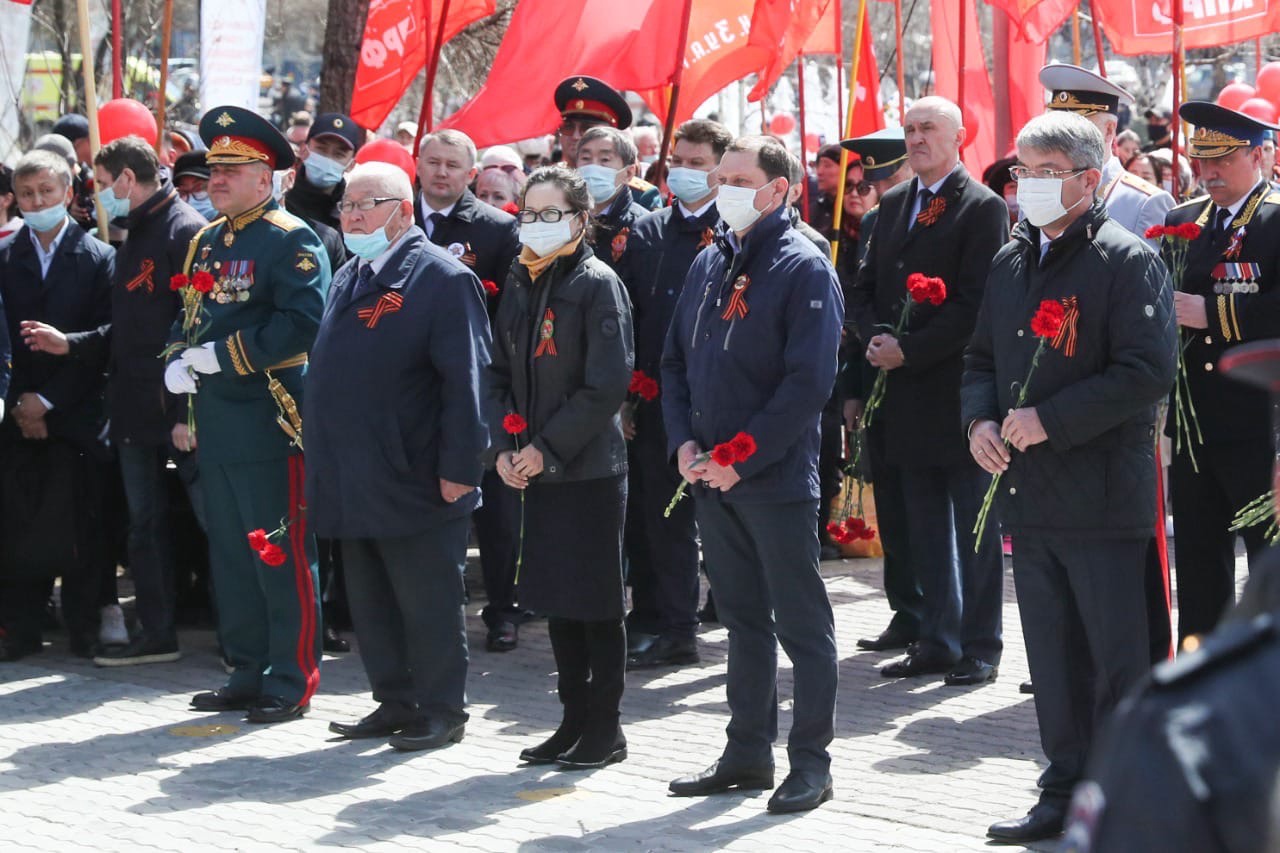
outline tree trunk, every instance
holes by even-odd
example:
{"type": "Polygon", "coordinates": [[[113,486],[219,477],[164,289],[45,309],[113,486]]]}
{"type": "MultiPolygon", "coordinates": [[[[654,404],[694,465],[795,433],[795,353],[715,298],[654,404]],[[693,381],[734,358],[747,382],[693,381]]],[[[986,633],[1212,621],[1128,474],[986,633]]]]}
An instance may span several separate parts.
{"type": "Polygon", "coordinates": [[[349,113],[370,0],[329,0],[323,50],[318,111],[349,113]]]}

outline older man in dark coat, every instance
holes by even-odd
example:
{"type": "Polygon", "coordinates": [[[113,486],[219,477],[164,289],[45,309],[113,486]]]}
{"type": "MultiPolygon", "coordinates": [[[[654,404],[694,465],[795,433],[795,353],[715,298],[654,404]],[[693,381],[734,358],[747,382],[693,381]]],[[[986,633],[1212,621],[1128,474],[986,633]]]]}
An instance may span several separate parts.
{"type": "Polygon", "coordinates": [[[331,730],[347,738],[387,737],[398,750],[429,749],[461,740],[467,715],[463,709],[468,656],[465,631],[463,571],[470,514],[480,503],[481,454],[488,442],[481,410],[481,374],[488,362],[489,332],[479,280],[458,261],[431,244],[413,223],[412,191],[405,173],[389,164],[369,163],[353,169],[342,204],[344,238],[355,257],[336,275],[311,360],[304,411],[307,434],[307,492],[309,512],[317,534],[339,540],[345,568],[348,596],[362,656],[379,707],[357,724],[331,723],[331,730]]]}
{"type": "Polygon", "coordinates": [[[993,824],[987,834],[1001,842],[1026,843],[1060,833],[1073,787],[1082,775],[1097,726],[1148,669],[1144,572],[1146,548],[1156,511],[1154,451],[1156,406],[1173,384],[1175,347],[1172,296],[1165,267],[1141,240],[1110,219],[1094,196],[1106,157],[1102,134],[1087,120],[1071,113],[1053,112],[1033,119],[1018,135],[1020,208],[1027,217],[994,260],[973,339],[966,352],[961,417],[972,457],[986,472],[1001,477],[995,490],[1005,531],[1013,537],[1014,572],[1042,745],[1050,765],[1040,777],[1041,798],[1025,817],[993,824]]]}

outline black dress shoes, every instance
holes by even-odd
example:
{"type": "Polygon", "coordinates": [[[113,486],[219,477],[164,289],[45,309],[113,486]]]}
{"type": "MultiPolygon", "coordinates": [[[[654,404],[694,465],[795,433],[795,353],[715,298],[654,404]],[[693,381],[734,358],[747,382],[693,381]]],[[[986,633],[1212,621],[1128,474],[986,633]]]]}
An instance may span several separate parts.
{"type": "Polygon", "coordinates": [[[1019,693],[1023,694],[1032,695],[1035,693],[1034,684],[1032,680],[1028,679],[1028,680],[1021,682],[1019,686],[1019,693]]]}
{"type": "Polygon", "coordinates": [[[379,707],[356,723],[330,722],[329,731],[348,739],[358,739],[387,737],[401,731],[407,726],[421,718],[417,712],[405,705],[390,703],[382,703],[379,707]]]}
{"type": "Polygon", "coordinates": [[[282,698],[273,696],[263,696],[250,707],[246,716],[246,721],[252,724],[273,724],[302,718],[310,709],[309,704],[296,704],[282,698]]]}
{"type": "Polygon", "coordinates": [[[1026,815],[1021,818],[994,823],[988,829],[987,836],[997,842],[1023,844],[1055,837],[1063,832],[1066,814],[1065,805],[1057,805],[1043,801],[1036,804],[1026,815]]]}
{"type": "Polygon", "coordinates": [[[679,639],[663,636],[643,651],[628,656],[627,670],[691,664],[700,662],[696,639],[679,639]]]}
{"type": "Polygon", "coordinates": [[[887,678],[900,678],[950,672],[956,665],[956,661],[940,653],[920,650],[918,646],[912,646],[906,654],[887,663],[880,670],[880,674],[887,678]]]}
{"type": "Polygon", "coordinates": [[[998,674],[998,667],[973,656],[966,656],[945,676],[944,683],[950,686],[975,686],[995,681],[998,674]]]}
{"type": "Polygon", "coordinates": [[[734,789],[747,791],[752,790],[766,790],[774,788],[774,769],[772,765],[764,765],[753,767],[728,765],[723,760],[719,760],[705,770],[699,773],[677,779],[669,783],[669,792],[678,797],[703,796],[720,793],[734,789]]]}
{"type": "Polygon", "coordinates": [[[860,649],[871,651],[883,651],[907,648],[914,639],[890,626],[879,635],[875,637],[861,638],[856,641],[856,646],[860,649]]]}
{"type": "Polygon", "coordinates": [[[569,750],[557,757],[556,763],[563,770],[578,770],[599,768],[625,760],[628,756],[626,740],[619,726],[610,736],[606,733],[598,733],[589,725],[583,735],[569,750]]]}
{"type": "Polygon", "coordinates": [[[257,703],[259,697],[255,694],[249,694],[235,693],[224,687],[213,691],[197,693],[191,699],[190,704],[193,710],[210,712],[247,711],[257,703]]]}
{"type": "Polygon", "coordinates": [[[322,640],[322,650],[327,653],[345,653],[350,652],[351,647],[349,641],[342,637],[335,628],[330,625],[326,625],[323,631],[322,640]]]}
{"type": "Polygon", "coordinates": [[[627,652],[628,658],[645,653],[655,645],[659,639],[659,635],[642,631],[635,631],[627,630],[627,652]]]}
{"type": "Polygon", "coordinates": [[[767,809],[770,813],[779,814],[792,813],[812,810],[833,797],[832,778],[829,773],[821,773],[813,771],[792,770],[768,801],[767,809]]]}
{"type": "Polygon", "coordinates": [[[391,736],[388,742],[393,748],[403,751],[419,751],[439,748],[451,743],[458,743],[463,739],[465,732],[465,722],[453,723],[438,719],[428,719],[415,722],[403,727],[400,732],[391,736]]]}
{"type": "Polygon", "coordinates": [[[504,652],[516,649],[518,645],[518,626],[512,621],[502,621],[489,628],[486,638],[486,649],[491,652],[504,652]]]}

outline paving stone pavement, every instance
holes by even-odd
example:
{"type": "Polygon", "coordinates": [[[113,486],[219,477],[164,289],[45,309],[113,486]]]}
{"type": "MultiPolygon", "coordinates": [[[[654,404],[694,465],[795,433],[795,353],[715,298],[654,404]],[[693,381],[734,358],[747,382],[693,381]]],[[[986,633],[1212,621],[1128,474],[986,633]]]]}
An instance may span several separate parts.
{"type": "MultiPolygon", "coordinates": [[[[1005,651],[998,681],[982,688],[951,688],[930,680],[885,681],[876,669],[889,655],[856,651],[855,639],[879,632],[889,615],[879,588],[879,560],[824,562],[823,573],[836,614],[841,678],[833,753],[836,800],[806,815],[777,817],[765,813],[767,793],[680,800],[667,796],[667,781],[710,764],[723,745],[726,630],[704,625],[699,666],[629,673],[622,714],[631,757],[622,764],[582,774],[518,765],[517,752],[543,738],[559,721],[552,661],[544,621],[523,626],[519,649],[503,654],[486,653],[478,603],[467,609],[472,653],[467,734],[462,743],[430,753],[398,753],[379,741],[341,742],[330,737],[328,721],[357,719],[373,708],[358,655],[325,656],[321,690],[305,720],[269,727],[246,726],[235,714],[207,715],[188,710],[190,694],[222,683],[211,632],[183,632],[184,659],[172,664],[102,670],[69,655],[60,635],[44,653],[0,669],[0,850],[313,850],[318,849],[536,851],[958,851],[986,849],[985,828],[993,820],[1021,815],[1035,800],[1035,779],[1042,768],[1032,699],[1017,692],[1027,672],[1011,578],[1006,570],[1005,651]]],[[[781,733],[790,726],[791,670],[780,653],[781,733]]],[[[785,749],[777,748],[778,767],[785,773],[785,749]]]]}

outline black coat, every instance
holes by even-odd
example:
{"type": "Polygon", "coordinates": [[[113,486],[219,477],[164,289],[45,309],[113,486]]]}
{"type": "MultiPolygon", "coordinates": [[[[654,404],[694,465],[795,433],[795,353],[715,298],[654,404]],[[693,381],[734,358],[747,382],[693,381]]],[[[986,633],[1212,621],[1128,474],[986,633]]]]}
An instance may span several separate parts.
{"type": "Polygon", "coordinates": [[[347,261],[348,255],[342,235],[337,205],[345,193],[345,179],[330,189],[316,187],[305,178],[305,162],[299,165],[293,187],[285,194],[283,206],[286,210],[307,222],[320,239],[329,258],[331,269],[337,270],[347,261]]]}
{"type": "MultiPolygon", "coordinates": [[[[434,230],[429,239],[435,245],[443,247],[472,270],[480,280],[493,282],[501,292],[520,248],[517,222],[514,216],[480,201],[470,190],[465,190],[445,220],[434,230]]],[[[486,294],[490,322],[494,322],[501,294],[486,294]]],[[[424,228],[423,215],[423,202],[420,195],[414,206],[415,220],[420,228],[424,228]]]]}
{"type": "Polygon", "coordinates": [[[1016,389],[1025,382],[1038,340],[1028,326],[1042,300],[1075,300],[1078,307],[1073,355],[1064,338],[1059,347],[1046,346],[1029,384],[1025,407],[1035,407],[1049,440],[1021,452],[1011,451],[1012,463],[999,485],[999,507],[1005,531],[1015,535],[1062,533],[1085,537],[1150,537],[1155,518],[1155,406],[1172,388],[1175,365],[1171,290],[1163,263],[1139,239],[1108,218],[1100,202],[1052,243],[1043,265],[1038,264],[1040,232],[1023,221],[994,260],[974,335],[965,355],[962,420],[952,425],[962,440],[972,422],[986,418],[999,424],[1016,403],[1016,389]]]}
{"type": "Polygon", "coordinates": [[[631,231],[639,219],[651,213],[649,209],[636,202],[632,188],[628,185],[623,185],[611,204],[604,212],[592,218],[591,246],[596,256],[625,280],[631,276],[626,267],[630,262],[627,257],[631,231]]]}
{"type": "MultiPolygon", "coordinates": [[[[1215,294],[1214,268],[1223,263],[1233,229],[1219,236],[1212,232],[1213,205],[1207,196],[1181,205],[1168,212],[1167,224],[1198,222],[1205,226],[1201,235],[1188,246],[1182,290],[1205,296],[1208,330],[1182,329],[1187,378],[1204,442],[1211,445],[1246,440],[1270,440],[1270,402],[1265,391],[1218,374],[1217,363],[1224,351],[1241,343],[1280,336],[1280,194],[1261,183],[1249,197],[1233,225],[1242,221],[1252,205],[1254,210],[1244,229],[1239,258],[1231,262],[1258,264],[1257,293],[1215,294]]],[[[1165,432],[1173,436],[1174,418],[1171,412],[1165,432]]]]}
{"type": "Polygon", "coordinates": [[[492,467],[498,453],[517,447],[503,428],[504,415],[516,411],[528,421],[528,431],[519,437],[520,448],[532,442],[544,455],[544,482],[588,481],[627,472],[627,452],[618,411],[626,396],[634,362],[632,312],[620,279],[581,242],[573,254],[556,260],[534,283],[522,263],[513,266],[494,326],[494,351],[489,373],[486,413],[492,440],[486,463],[492,467]],[[548,310],[552,314],[554,355],[546,347],[542,356],[536,355],[548,310]]]}
{"type": "Polygon", "coordinates": [[[992,258],[1008,238],[1008,211],[1004,201],[958,166],[947,178],[938,193],[946,205],[935,223],[908,228],[919,179],[915,178],[889,190],[881,200],[859,275],[850,293],[849,316],[864,349],[872,337],[896,325],[906,296],[906,279],[915,272],[942,278],[948,291],[943,305],[915,305],[906,332],[899,340],[906,364],[889,372],[882,407],[873,419],[873,427],[885,430],[885,458],[890,464],[911,467],[951,466],[971,462],[963,433],[957,430],[960,410],[959,393],[964,349],[972,333],[992,258]]]}
{"type": "Polygon", "coordinates": [[[415,227],[372,280],[376,291],[351,299],[359,261],[352,259],[334,278],[306,377],[303,417],[306,426],[307,498],[310,521],[318,535],[335,538],[376,538],[409,536],[471,513],[479,503],[480,492],[472,492],[455,503],[446,504],[440,494],[439,479],[478,487],[482,471],[481,456],[489,438],[481,413],[482,375],[489,358],[489,329],[478,279],[447,253],[431,245],[415,227]],[[402,298],[398,308],[373,320],[358,314],[392,294],[402,298]]]}
{"type": "MultiPolygon", "coordinates": [[[[110,322],[111,281],[116,251],[68,222],[46,277],[42,279],[39,259],[32,241],[33,233],[26,226],[0,244],[0,298],[4,302],[10,340],[18,343],[12,350],[13,369],[6,402],[8,412],[23,393],[34,392],[43,396],[55,407],[45,417],[50,436],[62,438],[84,450],[96,449],[104,418],[102,400],[105,377],[105,352],[96,358],[74,359],[33,352],[20,344],[19,324],[22,320],[38,320],[65,331],[94,330],[110,322]]],[[[8,438],[18,439],[19,433],[11,418],[6,418],[3,429],[8,438]]]]}

